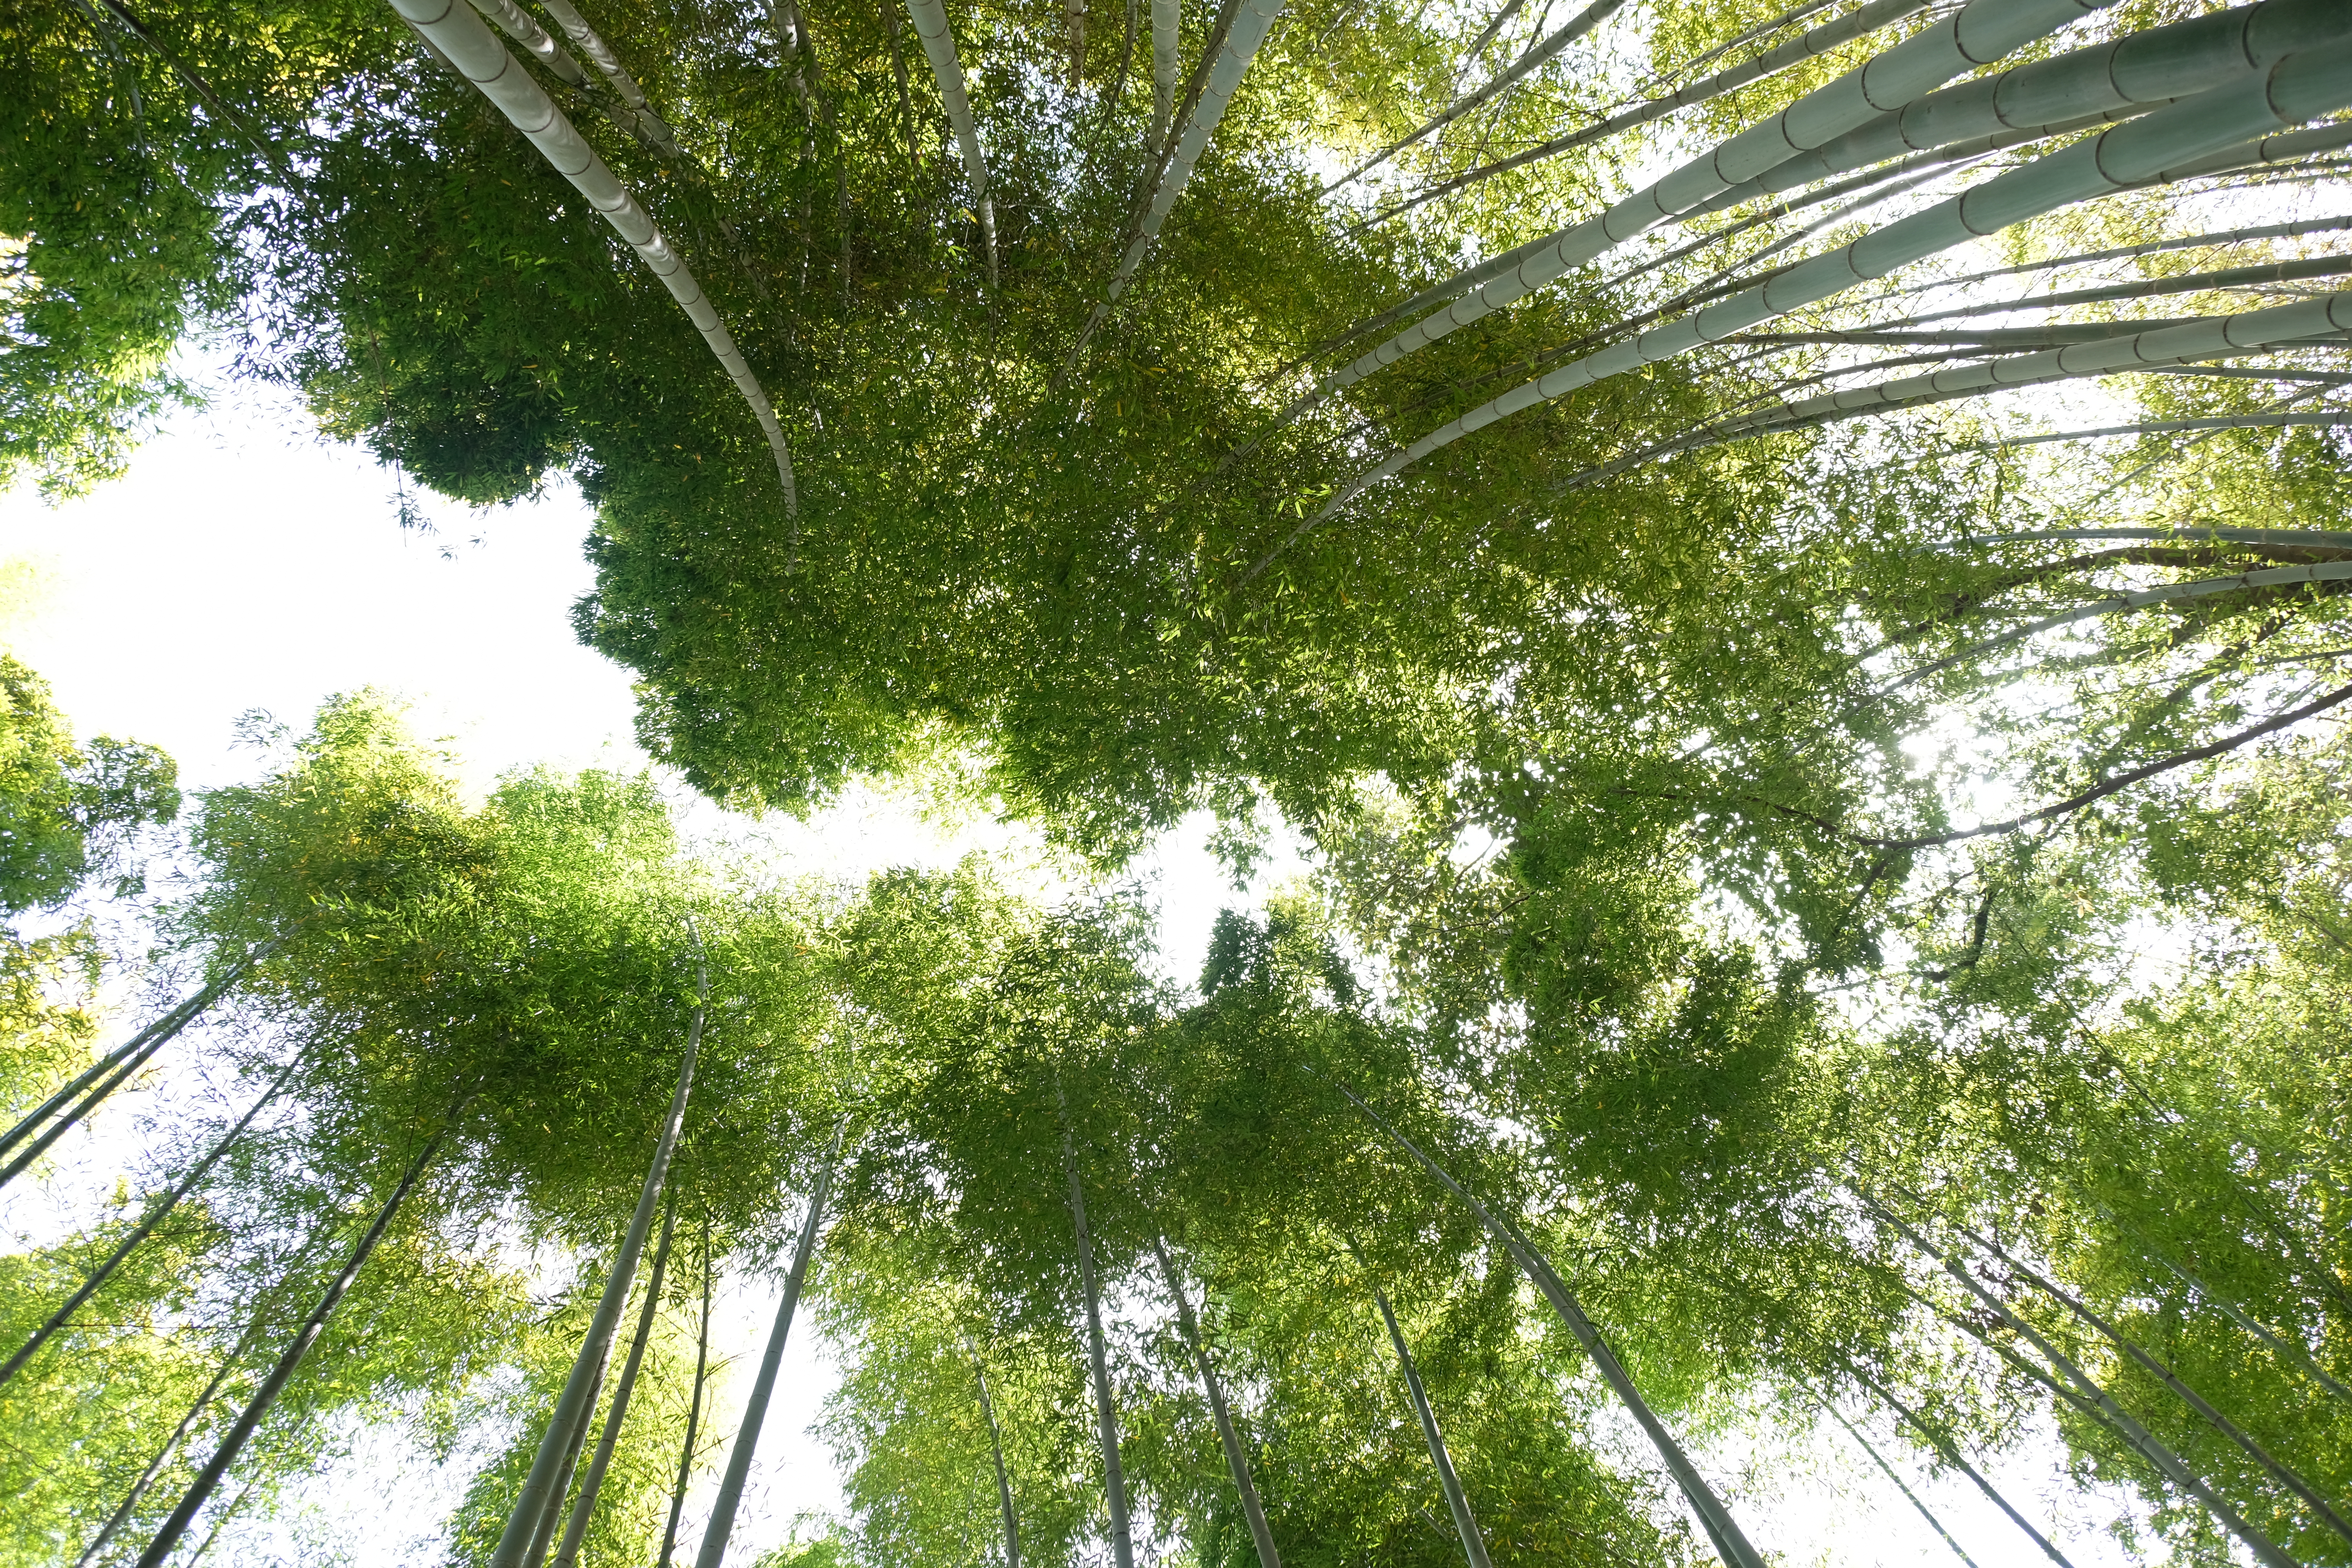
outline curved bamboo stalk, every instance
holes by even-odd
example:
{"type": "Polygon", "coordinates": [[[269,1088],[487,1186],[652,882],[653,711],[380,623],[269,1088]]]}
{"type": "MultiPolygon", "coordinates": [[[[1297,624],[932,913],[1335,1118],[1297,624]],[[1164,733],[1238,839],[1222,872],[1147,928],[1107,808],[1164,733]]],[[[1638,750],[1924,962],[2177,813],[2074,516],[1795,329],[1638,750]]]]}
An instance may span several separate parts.
{"type": "Polygon", "coordinates": [[[1815,149],[1894,108],[1907,104],[1960,73],[1993,61],[2113,0],[1971,0],[1958,14],[1799,99],[1776,117],[1739,133],[1591,218],[1529,241],[1422,292],[1404,310],[1451,297],[1454,303],[1411,325],[1321,381],[1278,413],[1258,439],[1296,421],[1359,380],[1518,300],[1650,229],[1678,219],[1701,204],[1758,177],[1795,153],[1815,149]]]}
{"type": "Polygon", "coordinates": [[[1895,1486],[1901,1494],[1958,1558],[1970,1568],[1979,1568],[1977,1563],[1870,1441],[1819,1392],[1800,1381],[1799,1386],[1852,1437],[1872,1461],[1895,1486]]]}
{"type": "MultiPolygon", "coordinates": [[[[1870,415],[2062,381],[2160,369],[2230,355],[2259,353],[2352,331],[2352,293],[2341,293],[2288,306],[2174,322],[2126,336],[2105,336],[2051,350],[2011,356],[1841,391],[1719,420],[1680,437],[1577,473],[1560,484],[1564,491],[1599,481],[1655,458],[1765,434],[1780,434],[1870,415]]],[[[2334,414],[2263,415],[2152,423],[2182,429],[2223,428],[2243,422],[2334,423],[2334,414]]],[[[2141,430],[2144,426],[2119,426],[2101,432],[2007,438],[1985,445],[2002,446],[2141,430]]],[[[2092,324],[2085,331],[2134,323],[2092,324]]],[[[1917,341],[1906,334],[1887,341],[1917,341]]]]}
{"type": "Polygon", "coordinates": [[[697,1560],[697,1568],[720,1568],[730,1542],[733,1525],[780,1369],[782,1355],[823,1220],[830,1185],[847,1124],[838,1123],[833,1143],[813,1190],[808,1209],[773,1322],[697,1560]]]}
{"type": "Polygon", "coordinates": [[[1105,1488],[1113,1556],[1118,1568],[1133,1568],[1133,1543],[1099,1300],[1099,1291],[1073,1141],[1066,1104],[1062,1108],[1063,1154],[1087,1316],[1089,1362],[1097,1405],[1097,1435],[1105,1473],[1105,1488]]]}
{"type": "Polygon", "coordinates": [[[700,1325],[697,1342],[698,1351],[685,1434],[677,1478],[660,1548],[656,1559],[656,1568],[671,1568],[672,1554],[695,1459],[709,1346],[709,1327],[714,1268],[707,1215],[703,1229],[703,1268],[700,1325]]]}
{"type": "Polygon", "coordinates": [[[906,0],[912,23],[940,89],[943,109],[958,143],[983,242],[987,274],[992,289],[999,283],[999,258],[988,171],[979,141],[954,41],[941,0],[906,0]]]}
{"type": "MultiPolygon", "coordinates": [[[[264,942],[236,961],[226,973],[184,1000],[65,1084],[39,1106],[18,1121],[0,1140],[1,1155],[34,1135],[50,1119],[80,1096],[82,1101],[61,1120],[66,1126],[79,1121],[105,1098],[111,1086],[89,1096],[85,1093],[128,1064],[134,1070],[236,984],[253,966],[278,950],[289,937],[276,937],[264,942]]],[[[0,1185],[19,1173],[30,1160],[18,1160],[0,1172],[0,1185]]],[[[63,1134],[60,1128],[51,1128],[34,1152],[36,1155],[63,1134]]]]}
{"type": "Polygon", "coordinates": [[[1369,218],[1360,226],[1375,226],[1473,184],[1658,120],[1678,110],[1704,102],[1800,63],[1838,45],[1866,35],[1926,8],[1927,0],[1869,0],[1855,11],[1811,29],[1798,38],[1680,90],[1639,104],[1575,131],[1446,180],[1369,218]]]}
{"type": "Polygon", "coordinates": [[[2035,1268],[2021,1262],[1979,1233],[1955,1222],[1953,1226],[1974,1244],[2007,1266],[2128,1355],[2307,1506],[2337,1536],[2352,1544],[2352,1526],[2294,1469],[2273,1455],[2253,1437],[2217,1410],[2170,1369],[2124,1333],[2114,1323],[2035,1268]]]}
{"type": "Polygon", "coordinates": [[[2074,1568],[2067,1557],[1971,1465],[1947,1436],[1935,1430],[1917,1414],[1850,1363],[1840,1357],[1840,1364],[1857,1384],[1876,1396],[1925,1437],[1944,1461],[1963,1474],[2059,1568],[2074,1568]]]}
{"type": "MultiPolygon", "coordinates": [[[[1595,0],[1558,30],[1529,47],[1512,64],[1479,88],[1465,95],[1408,135],[1386,146],[1325,186],[1320,194],[1325,195],[1353,181],[1427,136],[1479,108],[1556,58],[1561,51],[1620,9],[1625,0],[1595,0]]],[[[1903,5],[1915,10],[1925,0],[1872,0],[1874,5],[1903,5]]]]}
{"type": "MultiPolygon", "coordinates": [[[[1458,82],[1464,70],[1475,62],[1488,45],[1525,5],[1527,0],[1507,0],[1462,52],[1463,66],[1457,68],[1454,79],[1458,82]]],[[[1538,27],[1542,24],[1539,13],[1538,27]]]]}
{"type": "Polygon", "coordinates": [[[2352,425],[2352,410],[2325,411],[2277,411],[2242,416],[2141,422],[2087,429],[2000,438],[1978,444],[1981,449],[1994,449],[2084,439],[2269,427],[2338,427],[2352,425]]]}
{"type": "Polygon", "coordinates": [[[1971,138],[2138,108],[2150,109],[2259,72],[2289,54],[2327,43],[2352,32],[2352,17],[2334,0],[2262,0],[2255,4],[2158,26],[1932,93],[1855,129],[1812,152],[1793,156],[1750,182],[1758,194],[1776,194],[1820,178],[1971,138]]]}
{"type": "Polygon", "coordinates": [[[2180,274],[1984,304],[1954,308],[1908,318],[1906,325],[1914,327],[1944,321],[2032,310],[2057,309],[2082,304],[2159,297],[2174,294],[2221,289],[2338,275],[2352,269],[2352,254],[2340,253],[2180,274]]]}
{"type": "Polygon", "coordinates": [[[2213,149],[2229,148],[2352,102],[2352,42],[2339,41],[2286,57],[2258,79],[2216,88],[2068,147],[1789,269],[1767,283],[1633,341],[1568,364],[1455,418],[1350,481],[1243,575],[1244,583],[1257,576],[1289,544],[1349,504],[1366,489],[1460,438],[1519,411],[1559,399],[1597,382],[1680,355],[1925,258],[2059,208],[2156,179],[2213,149]]]}
{"type": "Polygon", "coordinates": [[[552,38],[539,23],[510,0],[469,0],[475,10],[487,20],[491,21],[569,86],[586,87],[587,75],[569,51],[552,38]]]}
{"type": "Polygon", "coordinates": [[[656,1317],[673,1237],[677,1208],[676,1189],[669,1190],[662,1229],[656,1247],[640,1314],[595,1452],[555,1554],[556,1568],[574,1568],[625,1421],[656,1317]]]}
{"type": "Polygon", "coordinates": [[[1055,382],[1067,374],[1126,289],[1184,188],[1251,61],[1283,7],[1286,0],[1240,0],[1231,28],[1210,69],[1204,89],[1188,117],[1181,135],[1152,192],[1150,199],[1100,301],[1094,307],[1055,382]]]}
{"type": "Polygon", "coordinates": [[[1375,1286],[1372,1293],[1387,1329],[1407,1387],[1412,1405],[1423,1432],[1471,1568],[1492,1568],[1488,1554],[1462,1485],[1451,1460],[1423,1384],[1396,1318],[1384,1294],[1375,1286]]]}
{"type": "Polygon", "coordinates": [[[2223,577],[2158,585],[2100,600],[2040,619],[1969,646],[1911,671],[1880,690],[1880,696],[1892,694],[1951,666],[2061,626],[2109,615],[2127,613],[2154,605],[2259,588],[2352,579],[2352,562],[2340,561],[2267,569],[2223,577]]]}
{"type": "Polygon", "coordinates": [[[971,1358],[978,1385],[980,1403],[991,1439],[992,1458],[1003,1517],[1006,1558],[1005,1568],[1021,1568],[1017,1517],[993,1402],[989,1392],[984,1371],[975,1349],[967,1342],[965,1349],[971,1358]]]}
{"type": "Polygon", "coordinates": [[[479,18],[455,0],[390,0],[394,9],[441,50],[581,194],[656,276],[689,319],[754,416],[772,450],[788,511],[797,514],[797,499],[789,445],[766,393],[683,258],[673,250],[652,219],[542,89],[523,71],[479,18]]]}
{"type": "Polygon", "coordinates": [[[470,1102],[468,1096],[425,1142],[387,1201],[381,1207],[345,1263],[247,1403],[212,1456],[139,1559],[137,1568],[162,1568],[313,1344],[428,1165],[470,1102]]]}
{"type": "Polygon", "coordinates": [[[2352,228],[2352,214],[2331,217],[2251,226],[2074,254],[1907,285],[1857,300],[1864,304],[2029,272],[2054,270],[2181,249],[2234,245],[2264,238],[2296,237],[2352,228]]]}
{"type": "Polygon", "coordinates": [[[1151,0],[1153,79],[1153,116],[1146,148],[1156,158],[1165,146],[1172,127],[1174,100],[1180,69],[1180,0],[1151,0]]]}
{"type": "Polygon", "coordinates": [[[0,1368],[0,1386],[4,1386],[110,1277],[136,1247],[153,1232],[227,1151],[307,1058],[307,1052],[297,1055],[269,1085],[265,1092],[159,1202],[155,1203],[110,1253],[0,1368]]]}
{"type": "Polygon", "coordinates": [[[1212,1407],[1213,1416],[1262,1568],[1281,1568],[1280,1559],[1254,1483],[1247,1457],[1231,1416],[1221,1382],[1206,1352],[1193,1312],[1163,1238],[1154,1236],[1153,1246],[1166,1282],[1177,1308],[1180,1330],[1192,1356],[1212,1407]]]}
{"type": "Polygon", "coordinates": [[[2074,1389],[2080,1405],[2097,1415],[2169,1481],[2197,1499],[2217,1520],[2268,1568],[2303,1568],[2300,1563],[2244,1519],[2179,1459],[2177,1455],[2125,1410],[2072,1359],[1979,1282],[1959,1263],[1893,1213],[1865,1195],[1863,1202],[1879,1217],[1932,1259],[2010,1330],[2029,1343],[2074,1389]]]}
{"type": "Polygon", "coordinates": [[[589,1328],[491,1559],[491,1568],[521,1568],[542,1516],[560,1504],[566,1454],[593,1415],[596,1384],[635,1276],[638,1261],[658,1205],[686,1110],[708,1007],[708,963],[698,964],[697,1005],[690,1019],[679,1075],[640,1194],[589,1328]]]}
{"type": "Polygon", "coordinates": [[[1970,535],[1950,542],[1950,548],[2014,542],[2116,540],[2209,541],[2273,545],[2352,549],[2352,531],[2280,530],[2190,524],[2175,527],[2121,527],[2032,531],[2011,533],[1970,535]]]}
{"type": "Polygon", "coordinates": [[[1495,1212],[1344,1084],[1327,1079],[1427,1173],[1470,1209],[1549,1301],[1631,1416],[1643,1430],[1707,1531],[1726,1568],[1766,1568],[1762,1558],[1748,1541],[1728,1510],[1651,1409],[1625,1369],[1549,1264],[1511,1221],[1495,1212]]]}

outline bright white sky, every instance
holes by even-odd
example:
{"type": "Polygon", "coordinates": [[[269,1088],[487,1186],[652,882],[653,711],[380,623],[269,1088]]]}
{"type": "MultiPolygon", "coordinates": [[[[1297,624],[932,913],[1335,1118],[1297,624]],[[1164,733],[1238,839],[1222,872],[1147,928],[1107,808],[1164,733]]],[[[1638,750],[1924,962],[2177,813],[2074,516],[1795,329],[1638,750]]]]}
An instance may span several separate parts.
{"type": "MultiPolygon", "coordinates": [[[[517,765],[639,767],[628,676],[573,642],[567,611],[592,582],[579,548],[590,519],[574,493],[484,516],[436,504],[436,534],[404,533],[395,521],[393,477],[355,450],[323,445],[299,407],[250,385],[221,388],[210,411],[179,416],[138,455],[127,478],[84,500],[48,509],[27,490],[0,497],[0,563],[29,564],[37,590],[5,631],[10,648],[47,677],[79,731],[140,738],[171,752],[195,789],[251,775],[258,759],[231,747],[236,716],[257,707],[299,729],[326,695],[372,683],[412,698],[423,732],[449,737],[477,790],[517,765]]],[[[1749,1533],[1788,1563],[1919,1564],[1946,1562],[1945,1549],[1840,1435],[1822,1433],[1806,1448],[1717,1448],[1702,1459],[1720,1476],[1754,1465],[1749,1533]]],[[[394,1444],[371,1440],[293,1528],[235,1525],[215,1550],[228,1562],[317,1561],[336,1551],[355,1565],[421,1561],[464,1476],[433,1472],[394,1444]]],[[[806,1513],[837,1510],[841,1495],[830,1457],[806,1432],[835,1376],[811,1333],[796,1328],[730,1563],[747,1564],[806,1513]]],[[[1025,853],[1026,841],[984,823],[945,833],[889,799],[860,795],[814,823],[750,825],[698,805],[698,829],[769,838],[795,868],[852,876],[891,863],[947,863],[972,846],[1025,853]]],[[[1158,880],[1163,958],[1173,978],[1193,977],[1219,907],[1254,904],[1300,865],[1286,847],[1239,898],[1205,850],[1206,822],[1193,821],[1156,848],[1140,868],[1158,880]]],[[[1993,1469],[2011,1496],[2055,1529],[2083,1568],[2116,1562],[2112,1547],[2053,1484],[2055,1455],[2039,1445],[1993,1469]]],[[[2032,1549],[1963,1483],[1927,1482],[1884,1420],[1870,1422],[1877,1441],[1983,1562],[2022,1561],[2032,1549]]],[[[751,1362],[773,1305],[772,1279],[738,1279],[721,1304],[719,1352],[751,1362]]],[[[137,1122],[131,1116],[60,1172],[112,1185],[105,1164],[137,1122]]],[[[685,1531],[689,1557],[709,1482],[685,1531]]],[[[12,1209],[0,1221],[20,1235],[31,1217],[12,1209]]]]}

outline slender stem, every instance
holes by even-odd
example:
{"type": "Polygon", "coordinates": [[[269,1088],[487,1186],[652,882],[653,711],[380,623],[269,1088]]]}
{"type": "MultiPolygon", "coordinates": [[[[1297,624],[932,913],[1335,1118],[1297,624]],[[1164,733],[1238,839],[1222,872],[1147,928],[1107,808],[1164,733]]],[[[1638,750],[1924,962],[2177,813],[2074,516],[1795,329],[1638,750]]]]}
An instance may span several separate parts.
{"type": "Polygon", "coordinates": [[[1403,1374],[1412,1405],[1424,1436],[1466,1556],[1473,1568],[1490,1568],[1490,1560],[1465,1492],[1451,1460],[1423,1384],[1396,1318],[1385,1295],[1375,1286],[1373,1293],[1403,1374]]]}
{"type": "Polygon", "coordinates": [[[1208,1398],[1228,1465],[1263,1568],[1280,1568],[1280,1559],[1252,1478],[1247,1458],[1233,1421],[1221,1382],[1206,1352],[1193,1312],[1163,1238],[1155,1237],[1152,1244],[1177,1309],[1181,1331],[1192,1355],[1208,1398]]]}
{"type": "Polygon", "coordinates": [[[691,1391],[688,1422],[672,1501],[655,1568],[669,1568],[695,1458],[708,1359],[713,1277],[716,1266],[710,1249],[709,1229],[706,1215],[703,1237],[703,1268],[700,1322],[696,1366],[691,1391]]]}
{"type": "Polygon", "coordinates": [[[1749,1543],[1727,1508],[1648,1405],[1627,1372],[1551,1267],[1513,1223],[1490,1209],[1344,1084],[1330,1080],[1351,1103],[1444,1186],[1474,1212],[1547,1299],[1622,1403],[1645,1433],[1698,1516],[1727,1568],[1767,1568],[1762,1558],[1749,1543]]]}
{"type": "Polygon", "coordinates": [[[243,977],[257,963],[275,952],[287,939],[281,936],[258,944],[219,978],[177,1005],[129,1040],[70,1080],[0,1137],[0,1154],[5,1154],[33,1136],[52,1115],[58,1119],[23,1153],[0,1170],[0,1186],[12,1180],[187,1026],[243,977]],[[80,1100],[69,1111],[63,1109],[79,1096],[80,1100]]]}
{"type": "Polygon", "coordinates": [[[2063,1305],[2144,1368],[2303,1501],[2339,1537],[2352,1543],[2352,1526],[2292,1468],[2274,1457],[2255,1439],[2214,1407],[2163,1363],[2070,1292],[2029,1266],[2015,1259],[1991,1241],[1955,1221],[1955,1228],[2063,1305]]]}
{"type": "Polygon", "coordinates": [[[720,1568],[777,1377],[799,1298],[822,1223],[831,1182],[847,1125],[845,1120],[838,1125],[825,1163],[819,1173],[776,1315],[698,1557],[696,1568],[720,1568]]]}
{"type": "Polygon", "coordinates": [[[228,1470],[325,1326],[470,1100],[460,1104],[423,1146],[341,1270],[243,1410],[214,1454],[138,1561],[138,1568],[162,1568],[197,1514],[228,1470]]]}
{"type": "Polygon", "coordinates": [[[604,1477],[614,1455],[653,1328],[671,1246],[676,1216],[676,1189],[671,1189],[638,1321],[600,1438],[556,1554],[556,1568],[574,1568],[604,1477]]]}
{"type": "Polygon", "coordinates": [[[1005,1532],[1006,1568],[1020,1568],[1020,1560],[1017,1516],[1004,1458],[1001,1434],[984,1371],[974,1350],[971,1353],[982,1412],[991,1437],[992,1457],[1005,1532]]]}
{"type": "Polygon", "coordinates": [[[1116,1568],[1133,1568],[1133,1545],[1123,1471],[1118,1450],[1118,1433],[1099,1303],[1099,1287],[1093,1261],[1083,1194],[1066,1108],[1057,1079],[1056,1093],[1061,1110],[1063,1153],[1087,1317],[1089,1359],[1097,1406],[1098,1443],[1104,1466],[1106,1496],[1116,1568]]]}
{"type": "Polygon", "coordinates": [[[490,1561],[490,1568],[522,1568],[541,1519],[562,1492],[561,1481],[567,1453],[592,1414],[596,1384],[633,1283],[637,1263],[653,1220],[685,1114],[706,1016],[709,965],[698,965],[698,997],[676,1088],[641,1194],[588,1331],[490,1561]]]}
{"type": "Polygon", "coordinates": [[[2074,1568],[2068,1558],[1969,1462],[1950,1438],[1928,1425],[1923,1417],[1849,1362],[1840,1358],[1840,1363],[1850,1377],[1888,1406],[1925,1437],[1944,1460],[1965,1476],[2059,1568],[2074,1568]]]}
{"type": "Polygon", "coordinates": [[[1860,1431],[1820,1393],[1800,1383],[1800,1386],[1852,1437],[1876,1467],[1891,1480],[1905,1498],[1961,1561],[1971,1568],[1979,1568],[1974,1561],[1887,1461],[1860,1431]]]}
{"type": "MultiPolygon", "coordinates": [[[[533,1530],[525,1559],[526,1568],[541,1568],[546,1558],[584,1444],[588,1422],[584,1418],[572,1428],[561,1469],[533,1530]]],[[[588,1403],[592,1414],[609,1364],[609,1345],[606,1357],[599,1362],[588,1403]]]]}
{"type": "MultiPolygon", "coordinates": [[[[1970,1295],[1989,1308],[2004,1325],[2025,1341],[2072,1385],[2078,1406],[2103,1421],[2168,1480],[2195,1498],[2270,1568],[2301,1568],[2300,1564],[2239,1514],[2194,1473],[2171,1450],[2120,1406],[2105,1389],[2030,1323],[2012,1311],[2006,1302],[1974,1279],[1964,1267],[1890,1211],[1864,1194],[1864,1201],[1880,1218],[1935,1261],[1970,1295]]],[[[2045,1376],[2042,1381],[2061,1393],[2067,1391],[2045,1376]]],[[[2026,1365],[2011,1352],[2012,1364],[2026,1365]]]]}
{"type": "Polygon", "coordinates": [[[270,1102],[306,1058],[305,1052],[281,1070],[266,1091],[161,1201],[155,1204],[109,1256],[0,1368],[0,1386],[4,1386],[106,1281],[141,1242],[151,1234],[218,1161],[264,1108],[270,1102]]]}

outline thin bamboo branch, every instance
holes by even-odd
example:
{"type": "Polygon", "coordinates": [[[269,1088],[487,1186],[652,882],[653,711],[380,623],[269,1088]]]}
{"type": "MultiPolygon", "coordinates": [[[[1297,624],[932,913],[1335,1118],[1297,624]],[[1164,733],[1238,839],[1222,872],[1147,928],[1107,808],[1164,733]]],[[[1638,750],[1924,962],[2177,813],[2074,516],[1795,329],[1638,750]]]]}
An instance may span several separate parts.
{"type": "Polygon", "coordinates": [[[833,1142],[812,1193],[808,1209],[773,1322],[697,1560],[697,1568],[720,1568],[730,1543],[735,1519],[780,1369],[781,1362],[823,1220],[831,1183],[847,1127],[846,1119],[837,1124],[833,1142]]]}
{"type": "Polygon", "coordinates": [[[2236,245],[2263,238],[2296,237],[2352,228],[2352,214],[2331,217],[2242,227],[2064,256],[1911,284],[1857,300],[1857,304],[1874,304],[1886,300],[2035,271],[2051,271],[2183,249],[2236,245]]]}
{"type": "Polygon", "coordinates": [[[394,9],[446,54],[459,69],[582,195],[657,277],[691,321],[752,413],[772,453],[788,512],[797,514],[797,498],[788,442],[767,395],[728,330],[685,262],[671,247],[652,219],[552,101],[473,13],[454,0],[390,0],[394,9]]]}
{"type": "MultiPolygon", "coordinates": [[[[1328,195],[1384,163],[1401,152],[1484,105],[1553,59],[1568,47],[1620,9],[1625,0],[1594,0],[1559,29],[1530,46],[1512,64],[1479,88],[1461,97],[1410,134],[1382,148],[1325,186],[1318,195],[1328,195]]],[[[1925,0],[1872,0],[1876,5],[1905,5],[1914,10],[1925,0]]]]}
{"type": "Polygon", "coordinates": [[[2005,437],[1978,443],[1979,449],[1995,449],[2085,439],[2268,427],[2336,426],[2352,426],[2352,411],[2331,410],[2324,411],[2281,411],[2239,416],[2140,422],[2086,429],[2005,437]]]}

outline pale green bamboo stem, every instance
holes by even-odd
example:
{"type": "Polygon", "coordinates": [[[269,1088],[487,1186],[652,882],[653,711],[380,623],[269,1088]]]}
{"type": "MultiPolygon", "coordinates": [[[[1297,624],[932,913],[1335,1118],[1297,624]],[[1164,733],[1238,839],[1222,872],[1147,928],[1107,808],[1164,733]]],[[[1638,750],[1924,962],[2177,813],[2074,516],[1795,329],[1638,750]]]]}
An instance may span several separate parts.
{"type": "Polygon", "coordinates": [[[907,0],[909,16],[939,86],[945,112],[960,151],[983,242],[987,275],[992,289],[999,283],[999,259],[989,175],[969,101],[964,75],[941,0],[907,0]]]}
{"type": "Polygon", "coordinates": [[[1384,1294],[1375,1286],[1373,1293],[1401,1368],[1413,1410],[1423,1432],[1467,1559],[1472,1568],[1491,1568],[1489,1556],[1464,1489],[1454,1467],[1423,1384],[1396,1318],[1384,1294]]]}

